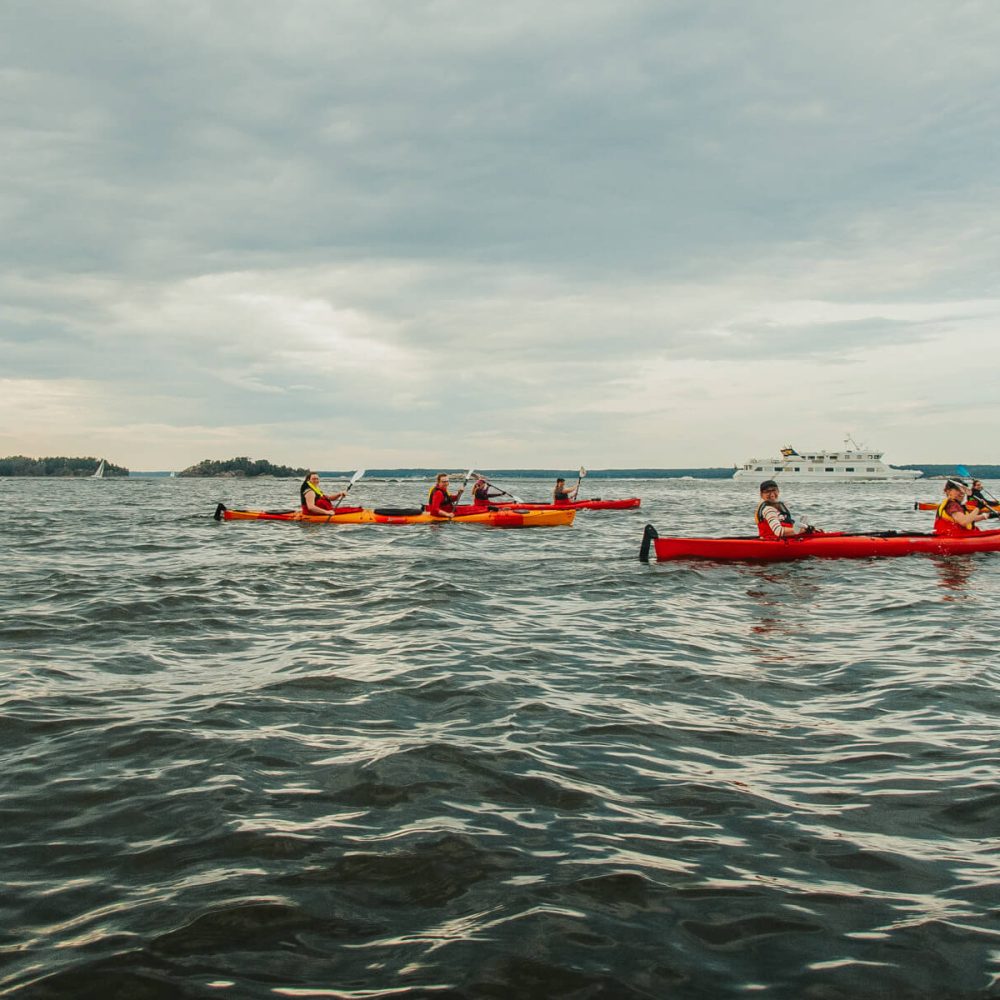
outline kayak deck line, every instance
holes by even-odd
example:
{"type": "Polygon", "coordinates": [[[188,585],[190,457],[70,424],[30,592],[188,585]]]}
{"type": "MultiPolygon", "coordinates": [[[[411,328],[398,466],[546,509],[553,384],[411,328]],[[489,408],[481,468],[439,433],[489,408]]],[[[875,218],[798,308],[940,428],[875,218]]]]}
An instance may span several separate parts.
{"type": "Polygon", "coordinates": [[[639,552],[639,560],[648,563],[651,549],[657,561],[689,559],[700,560],[751,562],[783,562],[809,558],[850,558],[861,559],[922,554],[948,555],[1000,551],[1000,530],[968,532],[965,536],[953,536],[922,532],[890,531],[863,533],[832,532],[798,535],[788,539],[763,539],[756,536],[728,537],[661,537],[652,524],[646,524],[639,552]]]}

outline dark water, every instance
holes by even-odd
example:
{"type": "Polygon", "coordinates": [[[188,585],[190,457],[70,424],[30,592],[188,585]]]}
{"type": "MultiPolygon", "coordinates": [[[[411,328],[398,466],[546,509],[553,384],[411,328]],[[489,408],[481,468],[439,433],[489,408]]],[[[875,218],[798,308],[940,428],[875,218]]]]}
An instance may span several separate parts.
{"type": "MultiPolygon", "coordinates": [[[[999,555],[751,567],[638,563],[643,523],[678,532],[747,533],[754,501],[753,484],[602,480],[602,496],[642,495],[642,511],[580,514],[572,528],[496,531],[473,527],[338,527],[213,522],[213,505],[287,506],[297,487],[283,482],[0,480],[3,568],[0,629],[0,996],[57,998],[302,997],[831,998],[980,997],[1000,990],[999,555]]],[[[789,488],[791,507],[827,529],[930,526],[911,500],[936,495],[940,484],[789,488]]],[[[412,503],[425,485],[361,482],[352,500],[412,503]]],[[[549,484],[520,482],[515,493],[540,496],[549,484]]]]}

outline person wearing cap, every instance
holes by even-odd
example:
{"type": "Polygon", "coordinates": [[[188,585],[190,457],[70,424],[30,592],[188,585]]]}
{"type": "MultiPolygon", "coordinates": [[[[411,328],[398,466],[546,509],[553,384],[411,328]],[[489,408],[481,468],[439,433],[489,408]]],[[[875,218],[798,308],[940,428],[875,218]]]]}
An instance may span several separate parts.
{"type": "Polygon", "coordinates": [[[579,485],[570,490],[566,489],[564,478],[557,478],[553,492],[553,503],[563,503],[575,500],[579,485]]]}
{"type": "Polygon", "coordinates": [[[787,506],[779,500],[779,488],[775,480],[765,480],[759,487],[761,499],[755,514],[759,537],[771,540],[812,533],[816,530],[810,526],[796,526],[787,506]]]}
{"type": "Polygon", "coordinates": [[[937,508],[933,529],[936,534],[963,536],[968,531],[977,530],[977,522],[995,516],[991,510],[967,510],[965,500],[968,488],[965,482],[959,479],[947,479],[944,485],[945,498],[937,508]]]}
{"type": "Polygon", "coordinates": [[[504,495],[504,491],[498,490],[495,492],[491,492],[491,485],[484,477],[479,477],[474,484],[472,493],[473,495],[473,504],[477,506],[488,506],[491,499],[504,495]]]}

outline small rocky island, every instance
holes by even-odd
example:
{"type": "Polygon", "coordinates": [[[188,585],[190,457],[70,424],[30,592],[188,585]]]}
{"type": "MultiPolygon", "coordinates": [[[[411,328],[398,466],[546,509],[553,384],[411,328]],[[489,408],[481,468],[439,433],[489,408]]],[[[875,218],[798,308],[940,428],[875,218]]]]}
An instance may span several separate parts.
{"type": "Polygon", "coordinates": [[[266,476],[281,478],[303,478],[309,470],[273,464],[267,460],[262,459],[252,460],[247,457],[237,457],[227,460],[215,461],[206,459],[178,473],[178,477],[224,477],[247,478],[266,476]]]}
{"type": "Polygon", "coordinates": [[[95,478],[128,477],[129,469],[95,457],[52,457],[34,458],[18,455],[0,459],[0,476],[9,477],[58,477],[95,478]]]}

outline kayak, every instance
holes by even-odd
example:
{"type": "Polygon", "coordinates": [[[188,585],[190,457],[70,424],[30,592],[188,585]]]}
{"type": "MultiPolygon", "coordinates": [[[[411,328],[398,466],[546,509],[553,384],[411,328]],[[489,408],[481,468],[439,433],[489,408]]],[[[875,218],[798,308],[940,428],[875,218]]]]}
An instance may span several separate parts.
{"type": "MultiPolygon", "coordinates": [[[[914,509],[922,511],[936,511],[939,505],[939,502],[914,502],[914,509]]],[[[988,509],[995,511],[1000,512],[1000,504],[989,504],[988,509]]],[[[965,504],[966,509],[970,511],[974,511],[978,509],[976,505],[965,504]]]]}
{"type": "Polygon", "coordinates": [[[230,509],[219,503],[214,514],[215,520],[261,520],[324,524],[379,524],[396,525],[469,523],[501,528],[511,528],[572,525],[575,515],[575,510],[499,510],[493,511],[476,508],[467,513],[460,511],[453,520],[432,515],[418,508],[389,508],[369,509],[358,507],[340,508],[329,516],[303,515],[300,510],[269,511],[230,509]]]}
{"type": "Polygon", "coordinates": [[[640,560],[648,562],[650,546],[654,548],[656,560],[699,559],[726,561],[780,562],[809,558],[863,558],[901,556],[922,553],[949,555],[976,552],[1000,551],[1000,530],[986,531],[971,531],[961,536],[938,535],[931,533],[889,531],[864,534],[822,532],[785,539],[768,540],[757,537],[700,538],[694,537],[660,537],[652,525],[646,525],[640,550],[640,560]]]}
{"type": "Polygon", "coordinates": [[[639,507],[641,502],[640,498],[630,498],[614,500],[605,500],[597,498],[576,501],[556,502],[499,502],[491,500],[489,506],[505,509],[514,508],[521,510],[615,510],[634,509],[639,507]]]}

